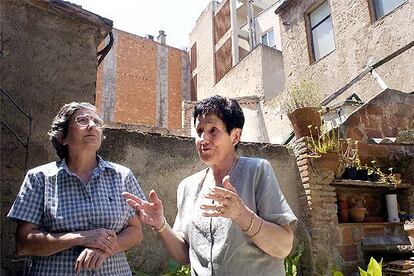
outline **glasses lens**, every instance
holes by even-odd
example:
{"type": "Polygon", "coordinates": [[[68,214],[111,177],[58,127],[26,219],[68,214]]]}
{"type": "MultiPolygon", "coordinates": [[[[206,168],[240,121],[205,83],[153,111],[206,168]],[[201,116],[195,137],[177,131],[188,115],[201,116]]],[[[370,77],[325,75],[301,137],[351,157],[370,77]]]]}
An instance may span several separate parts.
{"type": "Polygon", "coordinates": [[[91,117],[90,115],[78,115],[75,120],[79,125],[84,126],[88,126],[90,123],[90,121],[94,121],[93,122],[95,126],[100,128],[103,127],[104,121],[100,119],[95,117],[91,117]]]}

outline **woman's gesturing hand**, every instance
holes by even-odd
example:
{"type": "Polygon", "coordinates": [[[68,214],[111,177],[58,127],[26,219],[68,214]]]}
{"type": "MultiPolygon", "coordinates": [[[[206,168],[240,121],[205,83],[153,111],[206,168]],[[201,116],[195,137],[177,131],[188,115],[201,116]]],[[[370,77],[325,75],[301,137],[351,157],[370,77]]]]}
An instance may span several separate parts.
{"type": "Polygon", "coordinates": [[[99,268],[108,257],[109,255],[103,251],[98,249],[86,248],[85,248],[78,257],[75,263],[75,267],[76,273],[78,273],[83,269],[94,269],[99,268]]]}
{"type": "Polygon", "coordinates": [[[152,226],[157,229],[159,229],[163,226],[164,222],[164,217],[162,201],[158,197],[155,191],[151,190],[149,194],[149,201],[145,201],[130,193],[126,192],[122,193],[128,204],[133,207],[136,211],[142,223],[148,224],[152,226]]]}
{"type": "Polygon", "coordinates": [[[214,200],[215,204],[205,204],[199,207],[205,211],[201,214],[206,217],[226,217],[232,219],[237,219],[243,212],[247,211],[247,208],[242,201],[238,195],[236,190],[229,181],[229,177],[228,175],[223,178],[223,188],[219,187],[213,187],[210,191],[205,198],[214,200]]]}
{"type": "Polygon", "coordinates": [[[115,254],[118,248],[118,242],[116,233],[112,230],[103,228],[99,229],[96,229],[78,232],[82,240],[81,245],[85,247],[100,249],[109,255],[115,254]]]}

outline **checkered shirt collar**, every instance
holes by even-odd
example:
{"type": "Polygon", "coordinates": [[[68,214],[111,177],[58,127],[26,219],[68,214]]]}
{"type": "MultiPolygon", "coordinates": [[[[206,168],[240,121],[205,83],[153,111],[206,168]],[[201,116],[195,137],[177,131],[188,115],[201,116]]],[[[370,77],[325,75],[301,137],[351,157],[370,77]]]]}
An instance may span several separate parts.
{"type": "MultiPolygon", "coordinates": [[[[106,168],[115,170],[115,169],[111,163],[104,160],[103,159],[101,156],[97,155],[98,166],[97,168],[99,172],[101,172],[105,170],[106,168]]],[[[68,175],[72,174],[69,169],[68,167],[65,159],[63,159],[57,162],[58,171],[64,170],[68,175]]]]}

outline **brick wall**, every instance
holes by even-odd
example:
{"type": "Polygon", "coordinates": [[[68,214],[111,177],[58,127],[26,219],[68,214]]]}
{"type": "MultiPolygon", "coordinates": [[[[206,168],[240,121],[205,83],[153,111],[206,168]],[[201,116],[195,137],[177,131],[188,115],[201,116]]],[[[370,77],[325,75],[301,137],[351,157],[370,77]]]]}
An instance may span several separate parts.
{"type": "Polygon", "coordinates": [[[214,31],[215,37],[214,42],[217,43],[231,27],[230,12],[230,0],[226,0],[214,17],[214,31]]]}
{"type": "Polygon", "coordinates": [[[215,53],[215,65],[216,83],[220,81],[230,70],[232,67],[232,42],[230,37],[215,53]]]}
{"type": "Polygon", "coordinates": [[[182,122],[182,101],[191,97],[185,91],[190,85],[190,69],[189,59],[182,56],[188,56],[187,52],[161,44],[152,40],[118,30],[114,30],[115,41],[113,47],[98,70],[96,98],[98,110],[102,113],[114,114],[104,119],[114,122],[130,124],[138,124],[150,126],[159,126],[161,120],[165,120],[165,127],[177,130],[181,128],[182,122]],[[161,63],[164,68],[160,68],[160,58],[166,61],[161,63]],[[158,91],[162,88],[166,91],[158,91]],[[104,101],[105,98],[110,100],[104,101]]]}

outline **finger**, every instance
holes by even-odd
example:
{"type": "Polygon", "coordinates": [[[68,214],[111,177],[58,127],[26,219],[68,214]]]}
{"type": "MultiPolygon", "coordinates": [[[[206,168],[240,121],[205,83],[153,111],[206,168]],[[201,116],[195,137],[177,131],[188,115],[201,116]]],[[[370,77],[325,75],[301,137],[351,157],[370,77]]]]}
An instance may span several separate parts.
{"type": "Polygon", "coordinates": [[[226,201],[226,198],[222,196],[215,194],[210,193],[205,196],[207,199],[211,199],[220,203],[222,203],[225,199],[226,201]]]}
{"type": "Polygon", "coordinates": [[[213,187],[215,188],[210,189],[209,193],[206,195],[217,195],[225,198],[229,198],[233,197],[238,194],[227,189],[218,187],[213,187]]]}
{"type": "Polygon", "coordinates": [[[96,264],[96,268],[99,268],[103,263],[106,259],[107,256],[103,254],[101,254],[98,259],[96,264]]]}
{"type": "Polygon", "coordinates": [[[93,255],[92,251],[88,251],[85,257],[83,263],[82,261],[82,266],[85,268],[90,268],[90,263],[93,257],[93,255]]]}
{"type": "Polygon", "coordinates": [[[95,255],[94,253],[89,264],[88,268],[94,268],[92,269],[96,268],[98,259],[99,259],[99,257],[101,254],[97,252],[95,252],[95,255]]]}
{"type": "Polygon", "coordinates": [[[217,211],[213,211],[211,212],[204,212],[203,211],[202,216],[207,217],[226,217],[223,214],[223,213],[217,211]]]}
{"type": "Polygon", "coordinates": [[[213,211],[218,211],[222,210],[223,206],[219,205],[210,205],[204,204],[200,206],[200,209],[210,211],[210,210],[213,211]]]}
{"type": "Polygon", "coordinates": [[[128,192],[123,192],[122,195],[127,201],[129,199],[139,203],[140,203],[141,205],[143,200],[136,196],[128,192]]]}
{"type": "Polygon", "coordinates": [[[230,181],[230,177],[227,175],[223,178],[222,183],[224,188],[229,190],[235,193],[237,193],[236,189],[231,185],[230,181]]]}
{"type": "Polygon", "coordinates": [[[86,253],[85,249],[78,257],[75,263],[75,269],[76,273],[79,273],[82,268],[82,263],[86,254],[86,253]]]}
{"type": "Polygon", "coordinates": [[[162,203],[160,199],[158,197],[157,193],[153,190],[151,190],[149,194],[150,202],[154,203],[155,205],[160,206],[162,203]]]}

